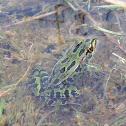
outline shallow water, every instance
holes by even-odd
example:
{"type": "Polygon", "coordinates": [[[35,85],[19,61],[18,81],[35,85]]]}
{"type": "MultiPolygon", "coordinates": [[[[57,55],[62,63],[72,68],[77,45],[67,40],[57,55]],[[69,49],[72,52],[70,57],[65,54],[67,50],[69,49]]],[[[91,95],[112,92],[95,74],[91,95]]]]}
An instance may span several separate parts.
{"type": "MultiPolygon", "coordinates": [[[[78,3],[82,8],[82,9],[89,12],[91,18],[87,16],[81,11],[74,12],[65,1],[61,1],[55,0],[50,2],[49,0],[35,1],[30,0],[23,2],[19,0],[17,1],[1,1],[0,10],[0,97],[5,99],[2,115],[0,114],[1,118],[0,125],[13,126],[48,126],[56,125],[62,126],[66,125],[75,126],[98,126],[107,124],[111,126],[124,126],[126,122],[125,114],[126,98],[126,55],[125,48],[126,50],[125,35],[120,36],[110,34],[111,38],[109,37],[102,31],[95,29],[96,24],[102,27],[115,32],[122,32],[125,34],[125,13],[123,10],[97,9],[93,7],[104,4],[103,3],[97,2],[91,2],[91,9],[88,11],[88,4],[78,0],[77,3],[73,1],[71,2],[75,8],[80,9],[77,5],[78,3]],[[35,66],[40,65],[50,74],[56,62],[67,52],[74,40],[81,38],[87,38],[88,36],[92,36],[98,40],[97,46],[93,56],[90,62],[91,69],[91,73],[86,72],[81,79],[76,85],[81,89],[81,93],[79,97],[67,99],[71,104],[60,105],[60,99],[55,106],[46,106],[44,101],[42,99],[34,97],[28,89],[27,84],[31,76],[32,70],[35,66]],[[58,14],[54,11],[60,12],[58,14]],[[77,101],[73,103],[74,99],[77,101]],[[93,18],[95,22],[92,21],[93,18]],[[114,43],[112,40],[113,37],[114,43]]],[[[2,104],[3,101],[0,102],[2,104]]]]}

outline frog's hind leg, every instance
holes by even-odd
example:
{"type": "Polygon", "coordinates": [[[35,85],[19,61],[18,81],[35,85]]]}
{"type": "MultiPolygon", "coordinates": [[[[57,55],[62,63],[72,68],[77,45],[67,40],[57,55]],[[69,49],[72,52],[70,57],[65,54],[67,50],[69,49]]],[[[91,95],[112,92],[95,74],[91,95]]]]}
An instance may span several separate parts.
{"type": "Polygon", "coordinates": [[[35,67],[32,71],[31,79],[30,80],[28,84],[29,84],[30,88],[31,91],[34,96],[39,96],[40,94],[40,90],[44,89],[46,86],[48,80],[48,76],[49,76],[47,72],[43,69],[42,68],[41,66],[36,66],[38,67],[35,67]]]}

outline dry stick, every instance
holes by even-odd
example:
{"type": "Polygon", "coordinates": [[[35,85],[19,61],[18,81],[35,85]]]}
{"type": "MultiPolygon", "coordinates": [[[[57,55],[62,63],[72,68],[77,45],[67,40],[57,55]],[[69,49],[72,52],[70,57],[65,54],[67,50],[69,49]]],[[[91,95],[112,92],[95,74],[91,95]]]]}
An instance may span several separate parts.
{"type": "Polygon", "coordinates": [[[31,62],[26,71],[24,74],[18,81],[16,84],[12,84],[13,85],[5,86],[4,88],[9,88],[9,89],[3,92],[0,95],[1,98],[4,94],[8,93],[10,91],[14,90],[16,86],[18,85],[26,75],[27,74],[31,66],[31,62]],[[10,87],[14,87],[14,88],[10,88],[10,87]],[[15,87],[14,86],[15,86],[15,87]]]}
{"type": "Polygon", "coordinates": [[[11,89],[10,87],[9,89],[1,93],[0,96],[1,97],[5,94],[9,92],[11,89]]]}
{"type": "Polygon", "coordinates": [[[9,25],[7,25],[1,28],[1,29],[6,28],[17,25],[28,22],[35,20],[37,20],[41,18],[46,17],[50,15],[52,15],[56,13],[59,13],[71,7],[67,7],[62,9],[57,10],[44,14],[34,17],[28,17],[28,19],[20,21],[16,23],[9,25]]]}
{"type": "Polygon", "coordinates": [[[118,26],[120,30],[120,31],[124,32],[123,31],[121,27],[120,22],[118,16],[121,16],[118,14],[117,13],[115,10],[114,12],[117,22],[118,26]]]}
{"type": "Polygon", "coordinates": [[[111,42],[117,45],[126,56],[126,51],[125,50],[121,45],[117,43],[115,39],[111,37],[111,35],[107,33],[103,33],[108,37],[109,40],[110,38],[111,42]]]}
{"type": "MultiPolygon", "coordinates": [[[[92,19],[92,16],[87,12],[82,9],[80,5],[76,2],[75,1],[76,7],[77,5],[80,10],[81,12],[82,10],[83,14],[87,16],[95,25],[95,27],[98,26],[96,27],[100,27],[100,24],[95,21],[93,17],[92,19]]],[[[111,37],[111,35],[105,32],[104,33],[108,38],[109,39],[110,39],[112,43],[116,44],[122,51],[126,56],[126,51],[125,50],[121,45],[116,42],[118,40],[115,40],[115,39],[111,37]]]]}
{"type": "Polygon", "coordinates": [[[102,0],[104,1],[112,4],[119,5],[121,7],[126,8],[126,2],[124,2],[120,0],[102,0]]]}

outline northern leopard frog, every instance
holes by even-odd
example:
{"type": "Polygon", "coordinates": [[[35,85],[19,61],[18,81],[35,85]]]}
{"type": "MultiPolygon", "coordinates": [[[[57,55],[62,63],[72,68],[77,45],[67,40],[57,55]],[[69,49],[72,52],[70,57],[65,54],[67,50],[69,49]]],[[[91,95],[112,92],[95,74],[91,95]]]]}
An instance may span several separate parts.
{"type": "Polygon", "coordinates": [[[96,39],[94,38],[86,38],[88,39],[77,40],[69,50],[55,65],[52,70],[51,75],[47,75],[49,74],[39,66],[34,69],[32,74],[33,76],[31,80],[32,87],[32,91],[35,96],[39,96],[46,99],[50,99],[51,100],[47,103],[51,105],[56,98],[65,98],[72,97],[70,96],[76,97],[79,95],[79,91],[77,87],[75,86],[75,82],[79,81],[80,76],[82,76],[86,66],[86,64],[92,56],[94,49],[95,51],[96,43],[96,39]],[[82,64],[81,62],[83,62],[83,66],[82,64]]]}

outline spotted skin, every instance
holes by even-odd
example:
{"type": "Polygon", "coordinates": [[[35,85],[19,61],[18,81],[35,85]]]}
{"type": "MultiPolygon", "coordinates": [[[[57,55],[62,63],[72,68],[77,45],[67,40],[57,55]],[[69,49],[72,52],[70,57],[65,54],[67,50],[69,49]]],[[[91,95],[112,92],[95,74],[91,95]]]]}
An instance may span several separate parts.
{"type": "MultiPolygon", "coordinates": [[[[82,75],[82,70],[84,66],[82,68],[81,62],[89,61],[91,58],[96,45],[96,39],[94,38],[89,38],[87,39],[77,40],[73,45],[66,55],[63,56],[55,65],[50,75],[48,75],[48,73],[39,66],[40,67],[35,67],[35,68],[32,73],[33,76],[31,80],[33,80],[32,81],[31,85],[33,86],[32,91],[34,95],[35,96],[39,96],[45,98],[43,99],[47,99],[49,105],[53,104],[54,99],[74,97],[78,97],[80,93],[79,89],[75,86],[75,82],[79,81],[79,80],[82,75]]],[[[65,103],[65,101],[62,102],[65,103]]]]}

